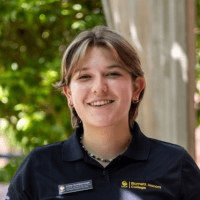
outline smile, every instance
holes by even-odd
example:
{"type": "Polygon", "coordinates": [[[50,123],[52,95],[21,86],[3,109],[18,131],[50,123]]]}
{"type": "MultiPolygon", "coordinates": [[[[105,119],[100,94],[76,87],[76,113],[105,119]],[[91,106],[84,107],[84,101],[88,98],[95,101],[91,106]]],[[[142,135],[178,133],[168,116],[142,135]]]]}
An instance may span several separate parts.
{"type": "Polygon", "coordinates": [[[104,100],[100,101],[96,101],[91,103],[87,103],[91,106],[97,106],[98,107],[106,105],[114,102],[114,100],[104,100]]]}

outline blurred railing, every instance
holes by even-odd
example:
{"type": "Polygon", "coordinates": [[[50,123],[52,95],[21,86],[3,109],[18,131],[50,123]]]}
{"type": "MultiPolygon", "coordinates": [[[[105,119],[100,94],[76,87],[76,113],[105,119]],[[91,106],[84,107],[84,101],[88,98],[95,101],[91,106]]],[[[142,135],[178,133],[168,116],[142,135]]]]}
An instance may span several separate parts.
{"type": "Polygon", "coordinates": [[[23,157],[21,155],[7,154],[0,154],[0,159],[3,158],[11,159],[12,158],[18,158],[23,157]]]}

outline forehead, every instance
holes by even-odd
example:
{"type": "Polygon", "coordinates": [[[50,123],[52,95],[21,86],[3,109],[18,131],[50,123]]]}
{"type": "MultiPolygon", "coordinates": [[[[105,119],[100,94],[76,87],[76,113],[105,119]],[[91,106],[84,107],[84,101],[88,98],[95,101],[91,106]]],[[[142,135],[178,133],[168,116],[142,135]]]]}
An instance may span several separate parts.
{"type": "MultiPolygon", "coordinates": [[[[73,74],[77,73],[78,72],[82,72],[91,70],[91,68],[87,67],[80,67],[82,66],[75,68],[73,74]]],[[[124,71],[124,67],[118,64],[114,64],[106,66],[106,70],[114,69],[118,68],[119,69],[123,69],[124,71]]]]}
{"type": "Polygon", "coordinates": [[[72,69],[72,73],[75,73],[79,71],[86,71],[92,69],[92,66],[95,65],[101,65],[107,69],[119,68],[124,69],[126,68],[122,62],[121,62],[117,53],[113,49],[102,47],[89,47],[87,50],[80,55],[80,58],[73,67],[72,69]]]}

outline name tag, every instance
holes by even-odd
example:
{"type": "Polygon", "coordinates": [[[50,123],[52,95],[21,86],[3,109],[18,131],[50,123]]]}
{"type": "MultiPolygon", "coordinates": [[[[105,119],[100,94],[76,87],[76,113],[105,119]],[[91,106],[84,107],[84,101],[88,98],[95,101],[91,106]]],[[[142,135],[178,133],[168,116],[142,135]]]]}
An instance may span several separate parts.
{"type": "Polygon", "coordinates": [[[67,184],[61,185],[58,186],[59,191],[59,195],[70,193],[72,193],[82,191],[94,189],[93,188],[92,180],[86,180],[88,181],[84,181],[67,184]]]}

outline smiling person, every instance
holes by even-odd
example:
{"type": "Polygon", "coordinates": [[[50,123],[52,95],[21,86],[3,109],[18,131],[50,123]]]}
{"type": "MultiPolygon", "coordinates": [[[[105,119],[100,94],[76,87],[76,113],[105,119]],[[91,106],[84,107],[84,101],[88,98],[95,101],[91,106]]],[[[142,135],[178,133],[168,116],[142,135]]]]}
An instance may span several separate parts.
{"type": "Polygon", "coordinates": [[[144,76],[137,53],[127,41],[117,33],[104,26],[98,26],[89,31],[85,31],[79,34],[66,50],[63,56],[62,65],[62,80],[56,84],[56,88],[61,88],[68,101],[71,112],[72,126],[77,130],[65,141],[37,148],[30,153],[17,171],[10,184],[6,198],[13,200],[53,200],[57,199],[76,200],[165,200],[200,200],[200,172],[194,161],[182,147],[146,137],[141,131],[136,121],[139,105],[143,97],[145,86],[144,76]]]}

